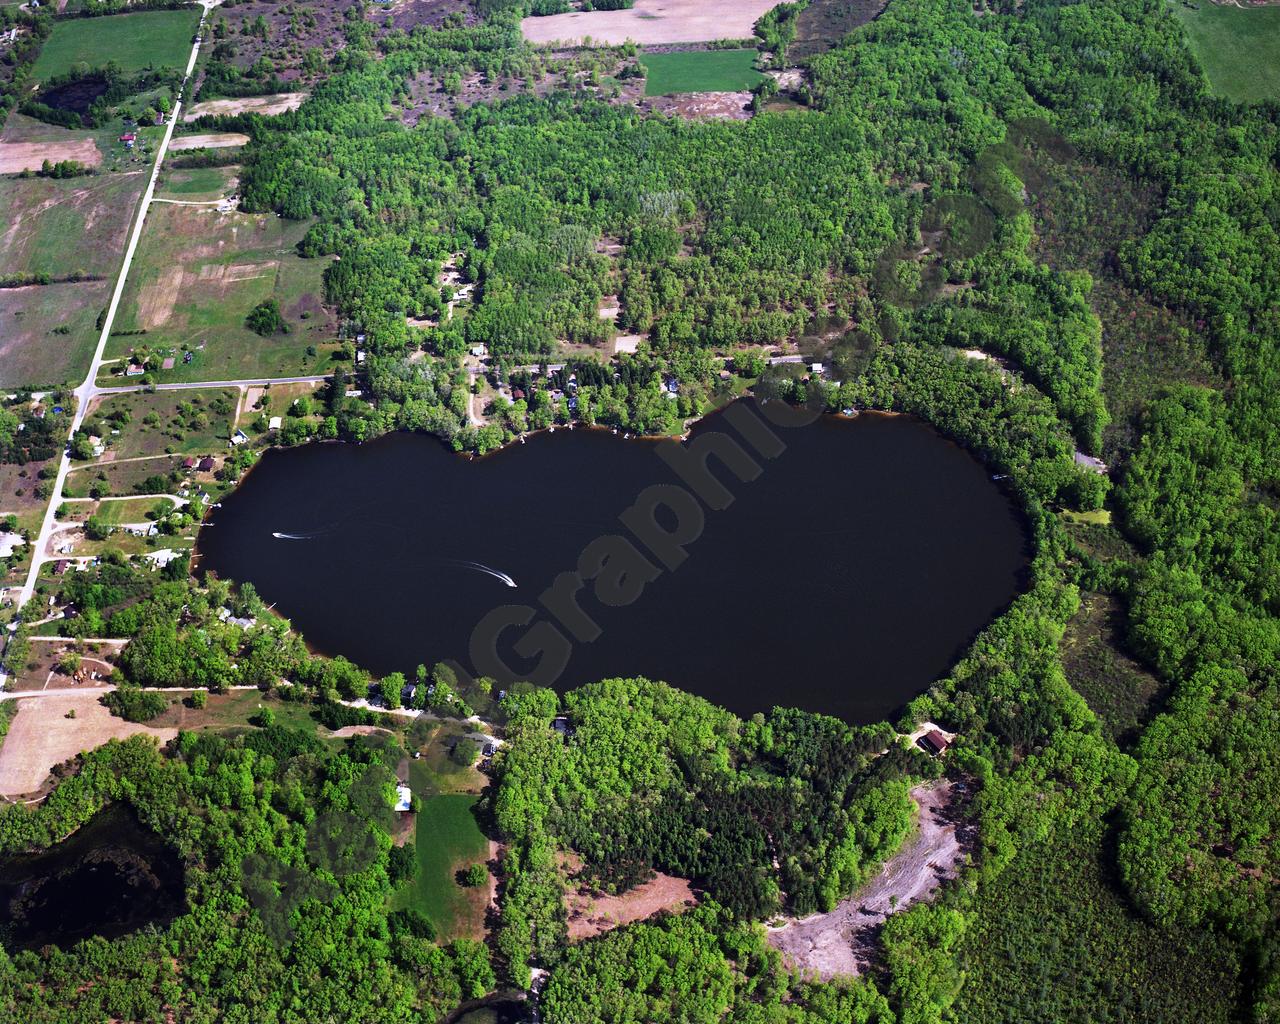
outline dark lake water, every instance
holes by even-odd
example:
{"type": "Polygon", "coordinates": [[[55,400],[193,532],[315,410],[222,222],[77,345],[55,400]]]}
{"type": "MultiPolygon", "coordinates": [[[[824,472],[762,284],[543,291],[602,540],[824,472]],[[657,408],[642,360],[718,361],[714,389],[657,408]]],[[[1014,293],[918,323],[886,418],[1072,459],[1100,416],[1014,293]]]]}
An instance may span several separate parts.
{"type": "Polygon", "coordinates": [[[111,939],[136,930],[150,923],[165,924],[184,910],[184,875],[180,857],[156,835],[141,824],[129,807],[115,804],[104,809],[66,840],[37,854],[0,858],[0,936],[9,950],[55,944],[65,947],[95,934],[111,939]]]}
{"type": "MultiPolygon", "coordinates": [[[[199,540],[200,566],[223,577],[249,582],[319,650],[348,657],[378,674],[448,659],[505,683],[523,677],[564,689],[609,676],[643,675],[668,682],[746,715],[781,703],[865,723],[889,716],[943,673],[971,639],[1019,591],[1028,556],[1025,528],[1011,503],[976,460],[926,426],[909,418],[864,415],[853,421],[826,416],[805,427],[771,427],[774,443],[731,427],[722,412],[697,425],[691,445],[733,439],[760,471],[746,482],[713,459],[710,464],[725,493],[714,495],[705,479],[679,475],[658,455],[659,445],[581,429],[538,435],[481,460],[460,458],[429,437],[395,434],[362,446],[333,443],[270,451],[210,519],[199,540]],[[686,557],[671,569],[618,518],[653,484],[667,484],[678,508],[648,513],[646,534],[672,562],[680,556],[654,539],[658,530],[676,533],[686,557]],[[552,615],[539,600],[560,574],[574,572],[585,549],[588,578],[603,560],[605,571],[567,603],[565,579],[552,615]],[[648,560],[634,564],[621,539],[590,547],[607,536],[626,538],[648,560]],[[492,628],[476,628],[490,614],[509,623],[491,643],[492,628]],[[692,484],[709,500],[732,499],[726,508],[710,508],[691,494],[692,484]],[[699,508],[705,521],[696,539],[691,538],[699,508]],[[615,581],[620,564],[633,572],[615,581]]],[[[732,414],[763,424],[756,406],[741,402],[732,414]]]]}

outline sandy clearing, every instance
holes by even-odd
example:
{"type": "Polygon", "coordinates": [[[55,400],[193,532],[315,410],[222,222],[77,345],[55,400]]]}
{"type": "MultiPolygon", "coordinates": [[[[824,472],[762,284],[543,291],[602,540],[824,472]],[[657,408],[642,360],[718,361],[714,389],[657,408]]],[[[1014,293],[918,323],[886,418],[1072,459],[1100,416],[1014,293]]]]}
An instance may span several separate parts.
{"type": "Polygon", "coordinates": [[[603,933],[617,927],[647,918],[663,909],[680,910],[696,903],[697,899],[688,880],[659,873],[654,878],[620,896],[594,896],[582,892],[566,894],[566,906],[568,913],[568,933],[570,941],[577,941],[603,933]]]}
{"type": "Polygon", "coordinates": [[[84,139],[75,141],[61,142],[0,143],[0,173],[16,173],[26,170],[39,170],[45,159],[55,162],[74,159],[85,165],[96,166],[101,162],[102,156],[94,140],[84,139]]]}
{"type": "Polygon", "coordinates": [[[266,115],[273,115],[287,112],[296,109],[308,96],[308,92],[294,92],[260,96],[213,100],[195,104],[187,110],[183,118],[184,122],[191,122],[204,115],[227,115],[250,112],[266,115]]]}
{"type": "Polygon", "coordinates": [[[973,835],[960,822],[956,805],[964,791],[962,786],[947,779],[915,787],[910,794],[919,807],[918,829],[874,879],[829,912],[791,920],[780,927],[767,929],[767,939],[795,969],[811,971],[824,980],[843,975],[857,975],[870,964],[876,932],[889,914],[928,897],[946,880],[955,877],[965,856],[972,848],[973,835]]]}
{"type": "Polygon", "coordinates": [[[378,726],[364,725],[352,725],[337,729],[329,734],[329,738],[347,738],[357,736],[380,734],[394,735],[393,730],[378,726]]]}
{"type": "Polygon", "coordinates": [[[690,119],[713,118],[732,120],[750,120],[752,116],[751,103],[753,94],[743,91],[713,91],[711,92],[683,93],[648,98],[645,104],[656,111],[690,119]]]}
{"type": "Polygon", "coordinates": [[[630,40],[642,45],[673,43],[703,42],[724,39],[744,39],[752,36],[755,22],[775,5],[775,0],[636,0],[634,8],[614,11],[572,12],[565,14],[522,19],[521,28],[526,39],[535,44],[581,42],[587,35],[597,45],[618,45],[630,40]]]}
{"type": "Polygon", "coordinates": [[[97,694],[60,694],[19,700],[19,709],[0,748],[0,795],[15,796],[35,792],[44,783],[53,767],[83,751],[91,750],[114,738],[122,739],[137,733],[153,735],[163,744],[177,735],[177,729],[157,729],[116,718],[98,702],[97,694]],[[72,719],[66,717],[68,711],[75,709],[76,717],[72,719]]]}
{"type": "Polygon", "coordinates": [[[173,140],[169,147],[169,151],[173,152],[203,148],[225,148],[246,145],[250,140],[249,135],[238,133],[214,133],[178,137],[173,140]]]}

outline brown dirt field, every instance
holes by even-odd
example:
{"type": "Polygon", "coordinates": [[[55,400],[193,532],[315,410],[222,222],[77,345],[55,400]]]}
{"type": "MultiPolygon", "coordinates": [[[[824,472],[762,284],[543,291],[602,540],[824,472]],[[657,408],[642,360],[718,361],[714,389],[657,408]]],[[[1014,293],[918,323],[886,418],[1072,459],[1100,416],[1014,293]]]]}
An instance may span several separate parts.
{"type": "Polygon", "coordinates": [[[296,109],[310,95],[304,91],[263,96],[212,100],[198,103],[189,108],[184,116],[184,122],[191,122],[204,115],[225,115],[252,112],[264,115],[273,115],[287,112],[296,109]]]}
{"type": "Polygon", "coordinates": [[[856,976],[871,966],[878,930],[890,913],[902,910],[930,896],[944,881],[956,877],[963,860],[973,847],[973,833],[961,823],[958,805],[965,787],[946,779],[915,787],[910,794],[919,807],[918,830],[886,864],[877,876],[829,912],[791,920],[780,927],[767,929],[767,941],[781,952],[789,964],[800,971],[813,973],[823,980],[839,976],[856,976]]]}
{"type": "Polygon", "coordinates": [[[139,320],[143,327],[148,330],[162,326],[171,317],[183,285],[184,274],[182,266],[171,266],[166,268],[153,280],[143,286],[139,299],[139,320]]]}
{"type": "Polygon", "coordinates": [[[203,148],[225,148],[246,145],[250,140],[249,136],[241,133],[213,133],[175,137],[169,147],[169,152],[175,152],[203,148]]]}
{"type": "Polygon", "coordinates": [[[744,39],[752,36],[755,22],[775,5],[774,0],[638,0],[633,8],[615,11],[578,12],[522,19],[521,28],[526,39],[535,44],[578,41],[589,35],[594,44],[618,45],[630,40],[642,45],[710,41],[722,39],[744,39]]]}
{"type": "Polygon", "coordinates": [[[697,899],[688,880],[659,873],[654,878],[620,896],[592,896],[589,892],[566,893],[566,908],[568,912],[568,933],[570,941],[577,941],[598,935],[623,925],[646,919],[661,910],[679,911],[696,904],[697,899]]]}
{"type": "Polygon", "coordinates": [[[59,694],[55,696],[24,698],[0,750],[0,795],[15,796],[36,792],[46,780],[53,767],[84,751],[92,750],[113,738],[124,738],[139,733],[155,736],[163,744],[177,735],[177,729],[155,729],[114,717],[99,703],[97,694],[59,694]],[[66,718],[67,712],[75,709],[75,719],[66,718]]]}
{"type": "Polygon", "coordinates": [[[102,161],[102,155],[92,138],[68,142],[12,143],[0,143],[0,173],[16,173],[26,170],[39,170],[44,160],[56,161],[75,160],[90,166],[96,166],[102,161]]]}

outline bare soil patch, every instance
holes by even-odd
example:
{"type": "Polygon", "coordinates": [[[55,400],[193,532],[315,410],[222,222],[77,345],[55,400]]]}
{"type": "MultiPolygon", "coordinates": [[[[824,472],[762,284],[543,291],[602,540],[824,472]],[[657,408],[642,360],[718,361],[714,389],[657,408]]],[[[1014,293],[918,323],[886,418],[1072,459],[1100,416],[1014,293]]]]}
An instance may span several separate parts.
{"type": "Polygon", "coordinates": [[[184,122],[192,122],[205,115],[228,115],[251,112],[263,115],[275,115],[293,110],[300,106],[309,94],[305,92],[291,92],[262,96],[246,97],[211,100],[198,103],[189,108],[184,116],[184,122]]]}
{"type": "Polygon", "coordinates": [[[168,149],[173,152],[204,148],[225,148],[241,146],[247,144],[250,140],[248,135],[237,133],[214,133],[174,137],[168,149]]]}
{"type": "Polygon", "coordinates": [[[687,93],[647,98],[642,105],[657,112],[691,119],[709,118],[737,120],[749,120],[752,116],[750,92],[715,92],[687,93]]]}
{"type": "Polygon", "coordinates": [[[394,731],[380,726],[360,725],[352,725],[339,728],[329,734],[330,738],[347,738],[357,736],[381,734],[395,735],[394,731]]]}
{"type": "Polygon", "coordinates": [[[113,738],[122,739],[140,733],[151,735],[163,744],[177,735],[177,729],[156,729],[114,717],[98,700],[98,694],[60,694],[21,699],[19,710],[0,749],[0,795],[17,796],[35,792],[40,789],[54,767],[84,751],[92,750],[113,738]],[[67,713],[73,709],[76,717],[68,718],[67,713]]]}
{"type": "Polygon", "coordinates": [[[139,301],[139,318],[145,330],[163,326],[171,316],[182,288],[184,277],[183,267],[179,266],[171,266],[163,270],[154,280],[147,282],[141,290],[139,301]]]}
{"type": "Polygon", "coordinates": [[[44,160],[55,162],[74,160],[89,166],[96,166],[102,161],[102,155],[93,139],[89,139],[61,142],[20,142],[0,143],[0,173],[18,173],[24,170],[39,170],[44,160]]]}
{"type": "Polygon", "coordinates": [[[636,921],[643,920],[662,910],[680,911],[696,904],[697,898],[688,880],[659,873],[654,878],[619,896],[596,896],[584,891],[566,894],[566,907],[568,914],[568,934],[571,941],[579,941],[636,921]]]}
{"type": "Polygon", "coordinates": [[[972,850],[974,836],[961,820],[960,803],[965,794],[964,784],[941,780],[914,788],[910,793],[918,808],[918,830],[863,888],[838,904],[832,911],[790,920],[780,927],[768,928],[767,939],[795,969],[812,972],[822,979],[860,974],[872,964],[878,932],[888,915],[929,897],[944,881],[956,877],[963,859],[972,850]]]}
{"type": "Polygon", "coordinates": [[[594,44],[618,45],[630,40],[643,45],[750,38],[757,19],[775,5],[773,0],[638,0],[633,8],[615,11],[574,12],[550,16],[525,18],[520,25],[526,39],[535,44],[547,44],[558,41],[580,43],[588,36],[594,44]]]}

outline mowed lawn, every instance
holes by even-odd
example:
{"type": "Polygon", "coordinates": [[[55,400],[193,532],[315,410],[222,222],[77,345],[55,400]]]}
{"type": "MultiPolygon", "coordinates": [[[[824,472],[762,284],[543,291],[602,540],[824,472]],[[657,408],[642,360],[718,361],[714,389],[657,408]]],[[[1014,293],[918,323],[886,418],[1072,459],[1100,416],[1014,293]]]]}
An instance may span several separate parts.
{"type": "Polygon", "coordinates": [[[1215,94],[1241,102],[1280,100],[1280,7],[1273,6],[1247,9],[1213,4],[1207,0],[1196,0],[1197,5],[1194,10],[1179,2],[1174,2],[1173,9],[1185,27],[1192,49],[1205,71],[1215,94]]]}
{"type": "Polygon", "coordinates": [[[238,166],[216,167],[166,169],[157,187],[157,195],[163,197],[173,197],[183,201],[212,201],[223,197],[233,190],[237,178],[238,166]]]}
{"type": "Polygon", "coordinates": [[[149,512],[167,513],[174,508],[173,503],[165,499],[157,499],[153,497],[93,503],[77,503],[76,510],[85,509],[85,514],[76,518],[87,518],[92,515],[104,522],[114,525],[125,523],[139,523],[147,521],[149,512]]]}
{"type": "Polygon", "coordinates": [[[199,20],[198,9],[146,12],[59,21],[43,47],[34,67],[34,79],[44,81],[65,73],[80,62],[98,68],[113,60],[127,73],[150,67],[185,68],[199,20]]]}
{"type": "Polygon", "coordinates": [[[329,369],[329,355],[336,346],[336,326],[331,313],[322,306],[323,274],[328,260],[299,258],[294,249],[309,225],[272,216],[217,211],[212,207],[156,204],[149,213],[107,349],[107,357],[125,359],[137,348],[175,358],[173,368],[155,370],[156,381],[232,380],[321,374],[329,369]],[[254,306],[268,298],[276,299],[291,330],[264,338],[245,327],[245,319],[254,306]]]}
{"type": "Polygon", "coordinates": [[[648,70],[646,81],[646,95],[653,96],[693,92],[738,91],[749,90],[764,76],[753,68],[756,50],[738,49],[650,54],[642,54],[641,61],[648,70]]]}
{"type": "Polygon", "coordinates": [[[478,827],[473,811],[478,798],[468,794],[444,794],[422,798],[422,809],[417,816],[415,837],[416,875],[398,889],[392,900],[393,909],[415,908],[434,924],[442,941],[460,937],[479,938],[483,936],[485,912],[488,900],[488,886],[465,888],[457,884],[456,873],[475,863],[484,863],[488,858],[488,841],[478,827]]]}

